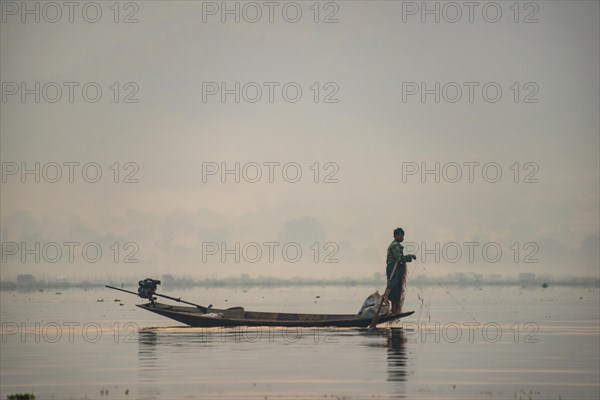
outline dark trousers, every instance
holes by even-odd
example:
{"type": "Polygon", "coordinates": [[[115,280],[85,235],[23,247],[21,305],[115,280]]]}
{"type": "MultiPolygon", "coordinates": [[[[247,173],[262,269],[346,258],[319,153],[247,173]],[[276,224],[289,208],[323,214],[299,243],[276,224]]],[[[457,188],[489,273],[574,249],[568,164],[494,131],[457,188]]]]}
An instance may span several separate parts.
{"type": "Polygon", "coordinates": [[[403,289],[404,278],[406,274],[406,264],[399,262],[393,277],[392,277],[390,281],[390,276],[394,268],[395,262],[389,262],[386,267],[386,275],[389,282],[389,286],[390,292],[388,298],[393,303],[400,303],[401,298],[403,289]]]}

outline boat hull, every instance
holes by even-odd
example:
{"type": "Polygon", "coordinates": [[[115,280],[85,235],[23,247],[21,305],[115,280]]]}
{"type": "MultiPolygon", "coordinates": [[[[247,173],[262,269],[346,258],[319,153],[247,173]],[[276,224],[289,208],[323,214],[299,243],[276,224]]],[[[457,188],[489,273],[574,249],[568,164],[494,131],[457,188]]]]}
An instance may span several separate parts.
{"type": "MultiPolygon", "coordinates": [[[[148,303],[136,306],[193,327],[225,327],[248,326],[272,326],[295,327],[344,327],[365,328],[370,325],[372,319],[359,319],[355,314],[341,314],[335,315],[319,314],[274,313],[245,311],[240,308],[236,308],[224,310],[212,309],[212,314],[222,314],[224,317],[211,317],[194,307],[174,306],[155,302],[154,304],[148,303]]],[[[413,314],[414,311],[399,314],[380,316],[378,323],[391,322],[413,314]]]]}

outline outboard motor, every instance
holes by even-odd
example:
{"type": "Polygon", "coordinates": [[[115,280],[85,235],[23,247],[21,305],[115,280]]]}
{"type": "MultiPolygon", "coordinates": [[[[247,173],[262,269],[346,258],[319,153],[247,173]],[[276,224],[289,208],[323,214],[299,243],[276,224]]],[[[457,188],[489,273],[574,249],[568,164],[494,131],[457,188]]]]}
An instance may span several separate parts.
{"type": "Polygon", "coordinates": [[[144,298],[150,300],[151,304],[154,305],[155,297],[153,297],[157,289],[157,285],[161,284],[162,281],[149,278],[138,281],[139,285],[138,292],[139,297],[144,298]]]}

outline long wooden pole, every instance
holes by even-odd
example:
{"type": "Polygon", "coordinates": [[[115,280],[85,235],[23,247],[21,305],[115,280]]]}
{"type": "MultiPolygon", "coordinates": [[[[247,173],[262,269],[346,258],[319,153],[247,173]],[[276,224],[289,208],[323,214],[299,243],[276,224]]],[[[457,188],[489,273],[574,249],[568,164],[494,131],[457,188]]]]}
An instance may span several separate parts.
{"type": "MultiPolygon", "coordinates": [[[[379,317],[379,313],[382,307],[385,298],[383,295],[381,301],[373,318],[371,323],[368,328],[369,329],[373,329],[376,327],[379,317]]],[[[387,281],[386,290],[388,289],[392,279],[393,278],[398,266],[399,260],[397,260],[395,264],[391,274],[387,281]]]]}

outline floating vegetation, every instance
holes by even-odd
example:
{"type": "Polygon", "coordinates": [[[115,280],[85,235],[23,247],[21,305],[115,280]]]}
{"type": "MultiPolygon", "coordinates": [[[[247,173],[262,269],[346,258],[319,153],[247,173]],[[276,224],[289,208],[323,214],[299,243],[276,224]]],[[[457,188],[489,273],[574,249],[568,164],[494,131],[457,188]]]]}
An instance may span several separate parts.
{"type": "Polygon", "coordinates": [[[30,393],[18,393],[20,394],[15,394],[7,395],[7,400],[33,400],[36,398],[34,394],[30,393]]]}

